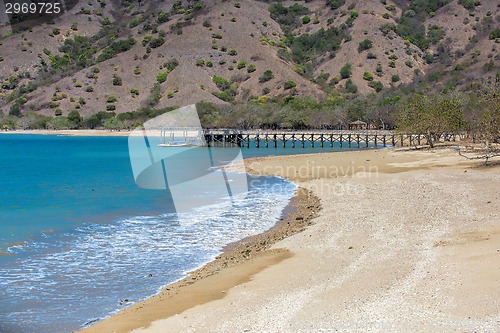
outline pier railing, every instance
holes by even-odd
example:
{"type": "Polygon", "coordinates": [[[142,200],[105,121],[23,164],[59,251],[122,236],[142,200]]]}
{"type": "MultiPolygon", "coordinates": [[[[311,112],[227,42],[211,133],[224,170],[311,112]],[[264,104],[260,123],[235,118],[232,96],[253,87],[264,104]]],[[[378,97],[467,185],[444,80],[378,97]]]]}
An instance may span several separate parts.
{"type": "MultiPolygon", "coordinates": [[[[276,148],[281,147],[300,148],[313,147],[320,148],[329,147],[352,148],[371,148],[392,146],[397,147],[422,145],[427,143],[425,135],[416,133],[409,133],[403,134],[392,131],[384,130],[265,130],[215,129],[199,129],[197,135],[205,141],[208,146],[215,147],[235,146],[248,148],[252,147],[259,148],[276,148]]],[[[162,129],[162,137],[168,137],[172,138],[176,137],[186,136],[187,128],[171,128],[167,129],[162,129]]],[[[454,133],[439,136],[436,141],[460,141],[462,135],[454,133]]],[[[190,127],[189,132],[195,132],[190,127]]]]}

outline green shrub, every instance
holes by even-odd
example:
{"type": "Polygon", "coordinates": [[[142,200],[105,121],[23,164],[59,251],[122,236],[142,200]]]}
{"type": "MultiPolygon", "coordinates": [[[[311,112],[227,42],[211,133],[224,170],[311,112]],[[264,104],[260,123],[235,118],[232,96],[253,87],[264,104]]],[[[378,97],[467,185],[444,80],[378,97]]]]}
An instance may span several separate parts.
{"type": "Polygon", "coordinates": [[[377,55],[371,52],[370,51],[367,55],[367,59],[377,59],[377,55]]]}
{"type": "Polygon", "coordinates": [[[355,85],[351,79],[348,79],[346,82],[345,86],[347,91],[350,93],[354,94],[357,93],[358,89],[356,85],[355,85]]]}
{"type": "Polygon", "coordinates": [[[93,92],[93,87],[91,86],[86,86],[85,88],[85,92],[93,92]]]}
{"type": "Polygon", "coordinates": [[[236,50],[234,49],[232,49],[228,51],[228,55],[232,56],[236,56],[238,54],[236,50]]]}
{"type": "Polygon", "coordinates": [[[291,89],[296,87],[296,83],[292,80],[289,80],[284,83],[284,89],[287,90],[291,89]]]}
{"type": "Polygon", "coordinates": [[[393,83],[400,81],[400,79],[399,75],[395,74],[394,76],[393,74],[391,79],[393,83]]]}
{"type": "Polygon", "coordinates": [[[139,90],[136,88],[131,88],[130,93],[135,96],[138,96],[139,94],[139,90]]]}
{"type": "Polygon", "coordinates": [[[234,99],[232,95],[231,97],[227,92],[221,91],[217,91],[219,92],[214,92],[212,93],[213,95],[221,100],[228,102],[232,101],[234,99]]]}
{"type": "Polygon", "coordinates": [[[373,81],[374,77],[372,73],[368,72],[364,72],[363,77],[363,79],[369,81],[373,81]]]}
{"type": "Polygon", "coordinates": [[[371,49],[373,45],[373,42],[371,40],[367,39],[366,39],[359,43],[358,48],[358,52],[363,52],[365,50],[371,49]]]}
{"type": "Polygon", "coordinates": [[[398,56],[394,53],[392,53],[388,58],[388,59],[393,60],[397,60],[398,58],[398,56]]]}
{"type": "Polygon", "coordinates": [[[437,44],[440,40],[444,38],[446,34],[445,30],[443,28],[433,24],[430,24],[428,28],[427,36],[431,44],[437,44]]]}
{"type": "Polygon", "coordinates": [[[230,88],[230,82],[226,79],[222,77],[218,76],[214,76],[213,75],[212,80],[221,91],[224,91],[230,88]]]}
{"type": "Polygon", "coordinates": [[[54,113],[56,117],[57,116],[58,118],[58,116],[62,116],[62,112],[61,108],[56,108],[54,113]]]}
{"type": "Polygon", "coordinates": [[[150,47],[153,48],[157,48],[159,47],[165,43],[165,39],[162,37],[159,37],[152,39],[149,44],[150,47]]]}
{"type": "Polygon", "coordinates": [[[247,72],[250,73],[255,72],[256,70],[256,66],[254,64],[250,64],[247,68],[247,72]]]}
{"type": "Polygon", "coordinates": [[[237,64],[237,69],[241,69],[246,67],[246,62],[242,60],[243,61],[239,61],[237,64]]]}
{"type": "Polygon", "coordinates": [[[370,81],[368,84],[368,86],[374,89],[375,89],[376,92],[380,92],[383,88],[383,86],[382,82],[378,81],[370,81]]]}
{"type": "MultiPolygon", "coordinates": [[[[474,9],[476,0],[459,0],[458,2],[464,6],[464,8],[469,9],[474,9]]],[[[481,2],[479,1],[478,1],[479,3],[481,2]]]]}
{"type": "Polygon", "coordinates": [[[131,20],[129,24],[129,28],[133,28],[137,26],[138,24],[139,26],[139,20],[136,18],[135,18],[131,20]]]}
{"type": "Polygon", "coordinates": [[[274,77],[273,72],[271,70],[267,70],[263,72],[263,73],[259,78],[259,82],[262,83],[266,82],[270,80],[274,77]]]}
{"type": "Polygon", "coordinates": [[[168,73],[167,71],[163,71],[158,74],[157,74],[156,78],[158,83],[160,84],[164,83],[167,79],[168,75],[168,73]]]}
{"type": "Polygon", "coordinates": [[[160,11],[157,18],[157,23],[160,24],[167,22],[169,19],[169,14],[162,11],[160,11]]]}
{"type": "Polygon", "coordinates": [[[213,67],[213,63],[211,61],[207,61],[206,64],[207,67],[213,67]]]}
{"type": "Polygon", "coordinates": [[[345,4],[345,0],[326,0],[326,4],[329,5],[332,10],[338,9],[340,7],[345,4]]]}
{"type": "Polygon", "coordinates": [[[116,110],[116,106],[113,104],[107,104],[106,107],[106,111],[112,111],[116,110]]]}
{"type": "Polygon", "coordinates": [[[264,87],[262,90],[263,95],[266,95],[270,93],[270,89],[268,87],[264,87]]]}
{"type": "MultiPolygon", "coordinates": [[[[299,20],[300,16],[307,15],[309,12],[308,8],[305,7],[300,4],[296,3],[286,8],[282,3],[278,2],[273,2],[269,7],[269,11],[271,18],[275,20],[281,27],[284,32],[287,33],[301,25],[299,20]]],[[[306,24],[310,22],[310,17],[304,16],[302,19],[303,24],[306,24]]]]}
{"type": "Polygon", "coordinates": [[[166,62],[160,67],[167,69],[167,70],[169,73],[175,69],[178,65],[178,63],[177,59],[172,59],[167,62],[166,62]]]}
{"type": "Polygon", "coordinates": [[[117,101],[117,97],[113,95],[111,95],[107,96],[107,100],[106,98],[107,103],[113,103],[117,101]]]}
{"type": "Polygon", "coordinates": [[[135,43],[135,39],[131,37],[129,38],[111,43],[108,47],[103,50],[101,54],[97,57],[96,61],[101,62],[110,59],[115,55],[130,50],[135,43]]]}
{"type": "Polygon", "coordinates": [[[150,107],[157,105],[162,95],[161,92],[161,87],[159,83],[155,83],[153,87],[150,91],[151,94],[148,97],[146,101],[147,105],[150,107]]]}
{"type": "Polygon", "coordinates": [[[51,108],[56,108],[60,106],[60,104],[61,103],[52,101],[50,102],[49,102],[48,106],[51,108]]]}
{"type": "Polygon", "coordinates": [[[146,47],[149,42],[153,39],[153,36],[151,35],[148,35],[144,36],[144,37],[142,41],[142,46],[145,47],[146,47]]]}
{"type": "Polygon", "coordinates": [[[489,35],[489,39],[492,40],[496,40],[494,39],[500,38],[500,28],[498,28],[493,30],[492,30],[489,35]]]}
{"type": "Polygon", "coordinates": [[[340,73],[342,79],[346,79],[350,77],[352,75],[352,71],[351,69],[352,65],[348,63],[341,68],[340,73]]]}
{"type": "Polygon", "coordinates": [[[114,76],[112,82],[113,85],[116,86],[121,86],[122,84],[122,80],[119,76],[115,75],[114,76]]]}

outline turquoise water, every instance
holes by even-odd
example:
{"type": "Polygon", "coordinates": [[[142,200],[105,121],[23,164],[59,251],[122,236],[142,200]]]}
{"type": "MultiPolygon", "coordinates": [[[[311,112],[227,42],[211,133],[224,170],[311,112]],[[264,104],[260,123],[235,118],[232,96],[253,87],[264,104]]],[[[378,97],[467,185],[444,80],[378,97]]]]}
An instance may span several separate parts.
{"type": "MultiPolygon", "coordinates": [[[[157,292],[160,287],[183,277],[185,273],[214,258],[226,244],[266,230],[276,223],[295,190],[295,184],[276,178],[260,178],[251,182],[248,194],[210,206],[198,207],[183,217],[193,223],[180,223],[168,191],[139,189],[135,184],[130,164],[126,137],[75,137],[48,135],[10,135],[2,134],[0,141],[0,332],[71,332],[157,292]]],[[[302,148],[290,149],[242,149],[244,157],[339,150],[327,148],[322,149],[302,148]]]]}

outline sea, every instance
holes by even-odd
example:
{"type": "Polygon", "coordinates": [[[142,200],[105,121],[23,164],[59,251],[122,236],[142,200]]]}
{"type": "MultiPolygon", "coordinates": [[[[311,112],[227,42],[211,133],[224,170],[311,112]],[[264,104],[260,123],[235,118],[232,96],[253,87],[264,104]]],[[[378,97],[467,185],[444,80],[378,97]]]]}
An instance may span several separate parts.
{"type": "MultiPolygon", "coordinates": [[[[49,332],[74,332],[155,294],[164,286],[183,278],[191,271],[214,259],[227,244],[265,231],[274,225],[293,196],[297,186],[287,180],[274,177],[253,177],[248,183],[248,192],[236,194],[217,203],[197,206],[183,213],[182,220],[176,212],[169,190],[140,188],[136,183],[130,161],[127,137],[89,137],[19,134],[0,134],[0,333],[49,332]]],[[[339,151],[339,147],[273,148],[258,148],[253,147],[241,149],[244,158],[261,156],[339,151]]],[[[212,196],[208,191],[199,195],[212,196]]],[[[225,176],[231,181],[231,173],[225,176]]]]}

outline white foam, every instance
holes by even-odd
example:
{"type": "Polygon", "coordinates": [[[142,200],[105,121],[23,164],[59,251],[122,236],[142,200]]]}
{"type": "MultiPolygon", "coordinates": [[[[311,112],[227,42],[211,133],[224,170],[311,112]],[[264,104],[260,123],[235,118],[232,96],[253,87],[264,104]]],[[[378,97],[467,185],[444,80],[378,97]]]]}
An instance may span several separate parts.
{"type": "Polygon", "coordinates": [[[182,220],[190,223],[180,223],[175,214],[170,213],[154,216],[137,216],[106,224],[92,224],[78,227],[75,232],[58,235],[47,235],[46,239],[17,248],[12,246],[11,251],[18,254],[29,253],[30,257],[18,261],[6,268],[0,267],[0,288],[7,298],[17,297],[1,307],[7,310],[0,311],[0,321],[5,321],[5,311],[18,313],[15,317],[9,316],[9,321],[20,322],[30,320],[39,332],[50,331],[55,323],[62,325],[64,331],[77,320],[86,321],[115,311],[125,304],[120,305],[120,299],[139,300],[155,294],[159,287],[184,277],[186,273],[214,259],[225,245],[251,235],[265,231],[276,223],[296,188],[292,183],[262,178],[260,183],[254,183],[249,192],[226,199],[222,204],[199,207],[188,213],[182,220]],[[51,317],[52,323],[43,322],[51,317]],[[153,278],[144,278],[151,273],[153,278]]]}

